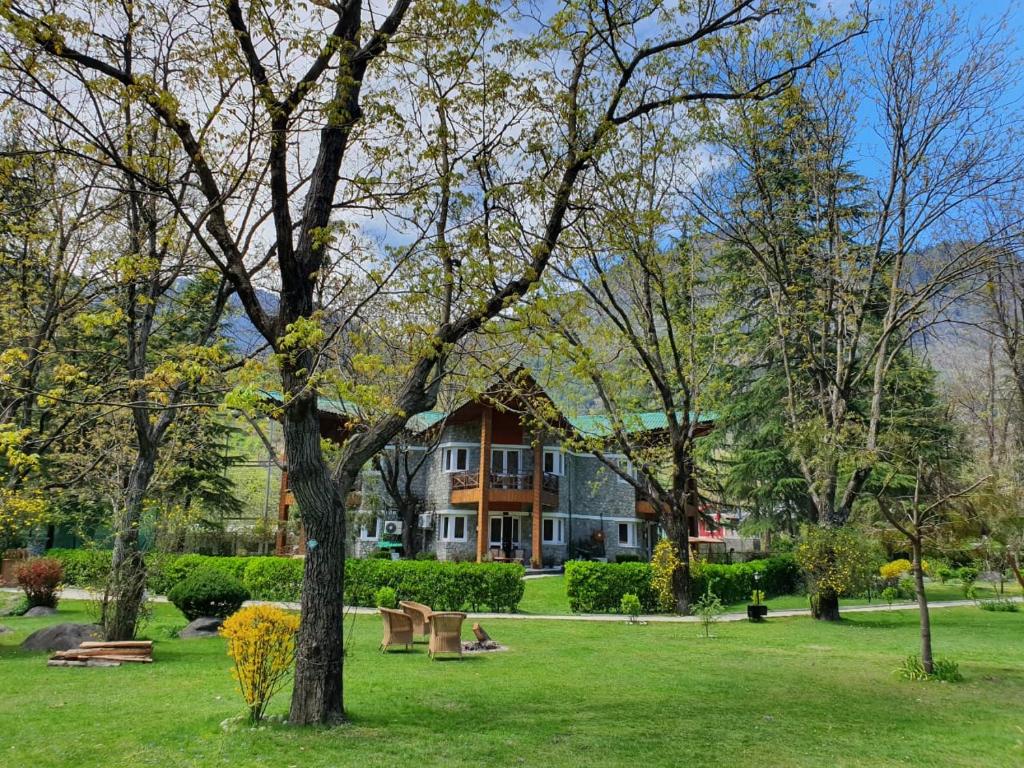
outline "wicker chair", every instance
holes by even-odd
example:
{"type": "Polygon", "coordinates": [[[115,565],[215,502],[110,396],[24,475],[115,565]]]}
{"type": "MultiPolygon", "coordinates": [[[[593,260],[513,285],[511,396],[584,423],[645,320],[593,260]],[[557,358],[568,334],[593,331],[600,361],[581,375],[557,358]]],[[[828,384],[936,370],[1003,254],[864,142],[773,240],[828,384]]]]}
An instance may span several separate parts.
{"type": "Polygon", "coordinates": [[[460,612],[432,612],[430,616],[430,629],[429,652],[430,658],[436,658],[437,654],[457,654],[461,659],[462,655],[461,626],[467,615],[460,612]]]}
{"type": "Polygon", "coordinates": [[[422,637],[428,636],[430,632],[430,615],[433,611],[430,607],[420,603],[412,601],[400,601],[399,605],[403,612],[412,620],[413,628],[413,635],[422,637]]]}
{"type": "Polygon", "coordinates": [[[384,624],[384,634],[379,648],[383,653],[393,646],[404,646],[410,650],[413,643],[413,622],[411,618],[401,611],[381,607],[379,610],[384,624]]]}

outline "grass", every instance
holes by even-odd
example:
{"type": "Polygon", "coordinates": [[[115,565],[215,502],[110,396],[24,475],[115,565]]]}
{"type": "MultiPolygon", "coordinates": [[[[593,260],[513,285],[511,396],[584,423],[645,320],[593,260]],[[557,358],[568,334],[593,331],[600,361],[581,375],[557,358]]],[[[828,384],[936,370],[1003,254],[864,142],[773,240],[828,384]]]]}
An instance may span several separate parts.
{"type": "MultiPolygon", "coordinates": [[[[1024,701],[1024,615],[987,613],[974,608],[939,610],[933,618],[937,652],[958,661],[966,680],[959,685],[899,681],[892,670],[918,646],[916,616],[910,612],[853,615],[835,626],[800,618],[718,625],[713,640],[698,639],[698,626],[492,620],[486,628],[512,650],[457,662],[429,662],[423,645],[411,653],[378,654],[379,624],[374,616],[359,616],[345,679],[351,724],[332,729],[222,728],[221,722],[243,711],[231,680],[223,640],[169,640],[185,620],[170,606],[159,605],[147,632],[156,640],[155,665],[112,669],[58,669],[45,667],[45,655],[21,652],[16,646],[30,631],[55,620],[0,619],[15,631],[0,636],[0,754],[4,765],[74,766],[472,766],[679,765],[893,766],[897,765],[1010,766],[1024,764],[1024,734],[1016,702],[1024,701]]],[[[56,620],[86,621],[89,617],[81,603],[67,602],[56,620]]],[[[270,707],[270,715],[286,711],[287,691],[270,707]]]]}
{"type": "MultiPolygon", "coordinates": [[[[570,614],[565,588],[564,575],[526,579],[524,597],[520,604],[520,612],[532,614],[557,615],[570,614]]],[[[965,599],[959,582],[943,584],[932,582],[925,587],[931,601],[953,601],[965,599]]],[[[764,602],[773,610],[809,609],[808,598],[804,595],[786,595],[768,599],[764,602]]],[[[990,599],[998,593],[988,582],[975,582],[976,599],[990,599]]],[[[1021,595],[1021,587],[1008,581],[1005,586],[1005,595],[1017,597],[1021,595]]],[[[841,600],[841,606],[868,605],[869,601],[864,598],[851,598],[841,600]]],[[[747,601],[743,602],[725,606],[731,612],[745,612],[747,601]]],[[[885,605],[885,601],[876,596],[869,603],[885,605]]],[[[900,604],[914,604],[914,599],[896,601],[900,604]]]]}

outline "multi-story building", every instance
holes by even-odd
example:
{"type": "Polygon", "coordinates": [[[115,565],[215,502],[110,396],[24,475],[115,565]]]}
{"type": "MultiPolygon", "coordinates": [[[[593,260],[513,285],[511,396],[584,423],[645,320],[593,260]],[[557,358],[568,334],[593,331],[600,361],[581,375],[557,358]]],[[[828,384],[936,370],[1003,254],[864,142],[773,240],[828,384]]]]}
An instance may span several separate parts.
{"type": "MultiPolygon", "coordinates": [[[[581,555],[615,560],[620,555],[648,557],[658,537],[658,526],[651,502],[643,499],[634,486],[595,455],[566,449],[556,436],[570,430],[590,436],[607,431],[607,421],[601,416],[570,417],[561,413],[559,430],[536,429],[521,394],[509,394],[506,387],[497,386],[448,413],[430,412],[411,419],[401,446],[389,446],[392,462],[396,451],[425,452],[400,465],[417,467],[409,485],[419,509],[405,538],[414,537],[417,551],[433,552],[442,560],[512,559],[536,566],[551,566],[581,555]]],[[[379,472],[368,466],[363,472],[360,490],[350,495],[349,504],[355,535],[351,549],[356,556],[365,556],[379,548],[399,548],[403,522],[387,492],[379,472]]],[[[665,417],[659,412],[636,414],[626,421],[647,440],[657,440],[665,431],[665,417]]],[[[689,514],[691,541],[696,545],[721,542],[722,531],[709,529],[694,506],[689,514]]],[[[345,419],[344,404],[322,399],[323,434],[338,434],[345,419]]],[[[282,484],[281,513],[286,520],[291,500],[286,481],[282,484]]],[[[533,384],[531,398],[544,398],[548,414],[554,405],[540,387],[533,384]]],[[[626,474],[633,472],[623,457],[605,453],[626,474]]],[[[703,421],[700,432],[710,431],[711,421],[703,421]]],[[[279,552],[288,549],[279,539],[279,552]]]]}

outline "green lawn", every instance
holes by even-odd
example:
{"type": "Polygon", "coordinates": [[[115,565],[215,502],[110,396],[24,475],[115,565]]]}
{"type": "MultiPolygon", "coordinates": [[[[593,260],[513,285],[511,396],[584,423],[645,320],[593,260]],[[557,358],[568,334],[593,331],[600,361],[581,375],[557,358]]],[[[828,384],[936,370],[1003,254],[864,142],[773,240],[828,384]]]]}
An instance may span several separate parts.
{"type": "MultiPolygon", "coordinates": [[[[157,641],[153,666],[106,669],[47,669],[44,654],[21,653],[16,643],[46,620],[0,619],[16,632],[0,635],[0,759],[5,766],[363,766],[574,766],[578,765],[893,766],[1019,766],[1024,764],[1024,733],[1018,704],[1024,700],[1024,614],[987,613],[974,608],[938,610],[933,617],[937,651],[958,660],[966,679],[962,684],[911,683],[896,679],[891,670],[916,647],[917,627],[914,612],[851,615],[839,625],[823,625],[804,618],[718,625],[715,639],[699,639],[695,624],[632,626],[622,623],[492,620],[486,628],[512,650],[457,662],[429,662],[421,645],[412,653],[377,654],[378,619],[359,616],[346,682],[351,724],[333,729],[298,730],[282,726],[224,731],[221,722],[241,712],[221,640],[168,640],[183,620],[171,606],[161,605],[148,631],[157,641]]],[[[82,604],[63,605],[59,620],[86,620],[82,604]]],[[[286,694],[271,704],[271,714],[287,710],[286,694]]]]}
{"type": "MultiPolygon", "coordinates": [[[[532,614],[563,615],[570,613],[563,575],[526,579],[524,597],[520,604],[520,612],[532,614]]],[[[936,583],[929,583],[926,590],[931,601],[952,601],[965,599],[959,583],[936,583]]],[[[765,600],[770,610],[809,609],[808,598],[804,595],[786,595],[765,600]]],[[[977,582],[975,586],[978,599],[991,598],[997,593],[988,582],[977,582]]],[[[1021,596],[1021,590],[1016,583],[1006,582],[1005,595],[1021,596]]],[[[840,606],[868,605],[868,599],[842,599],[840,606]]],[[[747,602],[725,606],[729,612],[744,612],[747,602]]],[[[869,601],[874,604],[885,603],[878,596],[869,601]]],[[[903,600],[899,603],[911,604],[915,601],[903,600]]]]}

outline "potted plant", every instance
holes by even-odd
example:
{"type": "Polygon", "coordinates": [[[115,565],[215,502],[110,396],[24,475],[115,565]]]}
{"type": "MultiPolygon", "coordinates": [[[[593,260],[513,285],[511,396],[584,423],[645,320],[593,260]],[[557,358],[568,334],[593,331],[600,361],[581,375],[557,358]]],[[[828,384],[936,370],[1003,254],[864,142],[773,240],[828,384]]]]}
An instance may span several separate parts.
{"type": "Polygon", "coordinates": [[[762,604],[764,597],[764,593],[758,589],[754,589],[751,596],[752,603],[747,605],[747,612],[748,620],[758,622],[762,620],[766,617],[768,610],[767,606],[762,604]]]}

